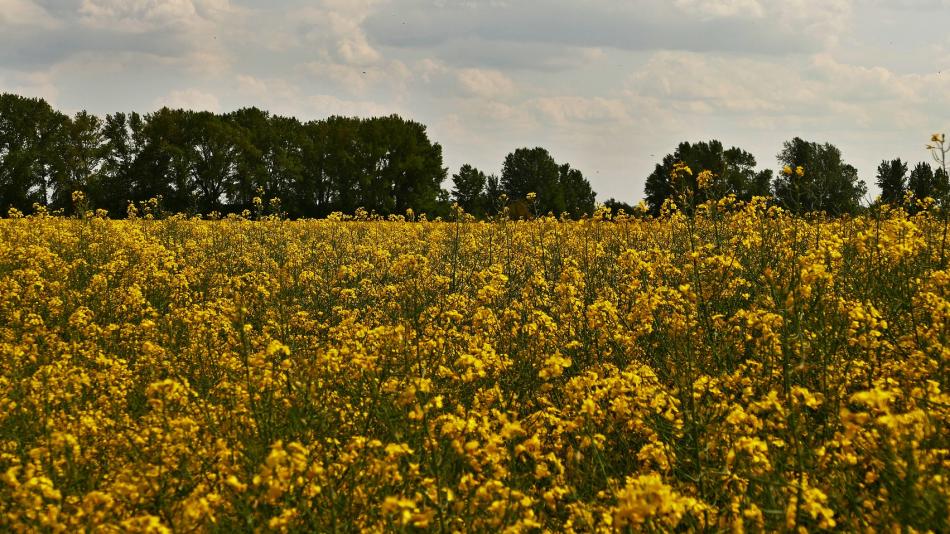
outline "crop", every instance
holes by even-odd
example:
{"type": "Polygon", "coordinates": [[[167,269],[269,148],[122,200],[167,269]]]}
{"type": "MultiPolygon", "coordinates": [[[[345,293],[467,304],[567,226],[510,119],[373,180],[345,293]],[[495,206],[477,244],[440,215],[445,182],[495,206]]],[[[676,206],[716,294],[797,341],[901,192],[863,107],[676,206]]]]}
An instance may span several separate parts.
{"type": "Polygon", "coordinates": [[[887,208],[855,218],[795,217],[759,201],[743,204],[728,200],[654,218],[596,217],[571,223],[545,217],[530,221],[316,220],[69,219],[40,215],[0,220],[0,530],[69,532],[256,531],[595,531],[950,530],[950,394],[950,276],[945,218],[926,210],[915,216],[887,208]]]}

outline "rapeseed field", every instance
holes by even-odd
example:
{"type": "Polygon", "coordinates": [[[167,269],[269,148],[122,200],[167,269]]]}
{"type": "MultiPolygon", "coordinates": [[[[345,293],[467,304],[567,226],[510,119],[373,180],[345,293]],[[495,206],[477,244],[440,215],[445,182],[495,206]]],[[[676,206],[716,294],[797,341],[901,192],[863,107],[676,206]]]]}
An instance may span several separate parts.
{"type": "Polygon", "coordinates": [[[655,218],[604,214],[573,222],[543,217],[528,221],[439,221],[334,217],[311,221],[134,217],[128,220],[20,215],[0,221],[0,530],[18,532],[267,532],[436,531],[440,532],[841,531],[950,531],[950,248],[947,219],[941,212],[877,209],[853,218],[796,217],[756,200],[745,204],[727,200],[655,218]]]}

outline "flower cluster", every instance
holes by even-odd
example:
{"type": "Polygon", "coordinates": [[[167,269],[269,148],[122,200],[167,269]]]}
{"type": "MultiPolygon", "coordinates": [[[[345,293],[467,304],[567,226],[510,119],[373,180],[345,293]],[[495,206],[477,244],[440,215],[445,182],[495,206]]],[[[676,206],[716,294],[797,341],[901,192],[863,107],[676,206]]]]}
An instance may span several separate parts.
{"type": "Polygon", "coordinates": [[[844,219],[796,218],[757,199],[745,204],[727,199],[687,215],[672,208],[659,218],[469,222],[333,219],[291,222],[274,218],[213,220],[21,216],[0,221],[0,530],[65,532],[266,531],[736,531],[950,531],[950,275],[944,216],[895,210],[844,219]]]}

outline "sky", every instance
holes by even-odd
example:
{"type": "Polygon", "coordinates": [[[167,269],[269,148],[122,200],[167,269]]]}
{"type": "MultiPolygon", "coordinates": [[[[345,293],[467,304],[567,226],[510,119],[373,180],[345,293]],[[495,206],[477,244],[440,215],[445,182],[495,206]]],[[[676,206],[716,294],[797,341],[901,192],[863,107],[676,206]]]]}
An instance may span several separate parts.
{"type": "Polygon", "coordinates": [[[782,143],[794,137],[836,144],[871,188],[879,162],[897,157],[913,163],[930,160],[924,147],[932,133],[950,131],[950,0],[104,0],[0,0],[0,91],[44,98],[63,112],[86,110],[100,115],[121,111],[149,112],[164,106],[223,112],[253,106],[308,121],[334,115],[400,115],[427,125],[430,139],[441,144],[450,175],[466,162],[490,173],[499,172],[505,155],[517,148],[543,146],[557,159],[583,171],[602,201],[610,197],[634,203],[642,198],[645,177],[679,142],[714,139],[752,152],[761,168],[775,168],[782,143]]]}

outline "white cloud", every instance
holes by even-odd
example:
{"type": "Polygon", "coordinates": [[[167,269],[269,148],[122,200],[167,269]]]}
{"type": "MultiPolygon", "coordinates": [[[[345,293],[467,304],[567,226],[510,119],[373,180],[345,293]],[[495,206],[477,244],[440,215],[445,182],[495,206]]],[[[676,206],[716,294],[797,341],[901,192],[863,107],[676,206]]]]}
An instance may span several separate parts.
{"type": "Polygon", "coordinates": [[[406,110],[398,104],[385,104],[370,100],[348,99],[329,94],[310,94],[297,85],[281,78],[259,78],[249,75],[240,75],[236,78],[238,91],[242,98],[242,105],[262,107],[267,110],[281,115],[296,116],[303,120],[318,119],[333,115],[356,116],[381,116],[397,113],[406,114],[406,110]]]}
{"type": "Polygon", "coordinates": [[[325,55],[332,55],[333,60],[351,65],[366,66],[381,60],[382,56],[370,43],[362,27],[363,21],[371,12],[375,2],[353,2],[325,1],[314,7],[304,8],[291,13],[291,23],[301,28],[304,43],[310,46],[316,46],[325,55]]]}
{"type": "Polygon", "coordinates": [[[356,94],[361,95],[373,90],[383,90],[397,98],[403,97],[406,89],[406,85],[412,74],[410,70],[403,62],[396,60],[381,62],[367,66],[362,66],[325,60],[308,63],[305,68],[308,78],[317,82],[331,85],[334,89],[343,94],[356,94]]]}
{"type": "Polygon", "coordinates": [[[178,108],[198,111],[209,111],[216,112],[220,110],[220,103],[218,97],[213,94],[196,89],[190,88],[191,89],[177,90],[173,91],[167,95],[159,98],[154,101],[154,106],[158,108],[163,107],[168,107],[174,109],[178,108]]]}
{"type": "Polygon", "coordinates": [[[513,81],[500,71],[494,70],[468,68],[459,70],[456,75],[458,82],[465,91],[472,95],[488,98],[503,97],[510,95],[515,92],[516,87],[513,81]]]}
{"type": "Polygon", "coordinates": [[[133,32],[141,32],[159,29],[172,28],[178,30],[195,27],[217,19],[230,10],[229,0],[83,0],[78,11],[80,21],[92,27],[133,32]]]}
{"type": "Polygon", "coordinates": [[[720,18],[736,17],[747,18],[762,18],[766,11],[762,4],[757,0],[674,0],[673,4],[687,15],[698,14],[705,17],[720,18]]]}
{"type": "Polygon", "coordinates": [[[39,28],[48,29],[54,29],[61,26],[62,22],[53,17],[47,10],[30,0],[0,0],[0,28],[5,26],[39,28]]]}
{"type": "Polygon", "coordinates": [[[56,107],[60,92],[56,84],[53,76],[47,72],[17,73],[10,73],[4,76],[2,70],[0,70],[0,92],[8,92],[30,97],[37,97],[45,99],[51,106],[56,107]]]}
{"type": "Polygon", "coordinates": [[[622,99],[595,97],[564,96],[560,97],[542,97],[531,100],[530,104],[539,111],[548,119],[558,124],[565,125],[576,122],[587,122],[596,123],[629,121],[630,117],[626,104],[622,99]]]}
{"type": "Polygon", "coordinates": [[[790,130],[805,127],[828,130],[849,127],[873,129],[907,129],[925,123],[928,115],[933,113],[933,103],[950,91],[950,76],[898,73],[882,67],[868,67],[841,62],[828,54],[818,54],[781,64],[761,59],[738,58],[682,52],[662,52],[654,55],[644,68],[632,77],[629,84],[630,94],[649,99],[657,105],[677,114],[711,115],[753,128],[790,130]]]}
{"type": "Polygon", "coordinates": [[[405,111],[395,106],[389,106],[368,100],[345,100],[332,95],[310,95],[304,99],[306,109],[316,117],[325,117],[333,115],[369,117],[378,116],[385,116],[395,113],[405,113],[405,111]]]}

